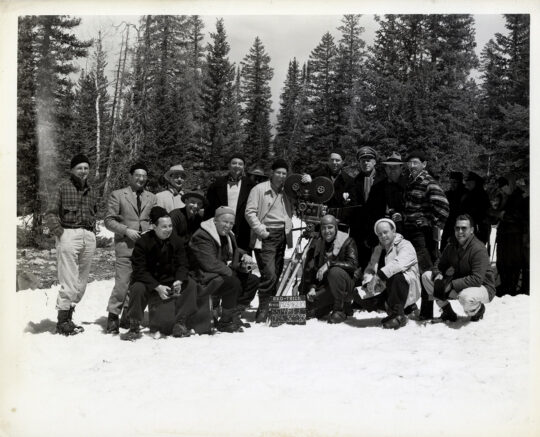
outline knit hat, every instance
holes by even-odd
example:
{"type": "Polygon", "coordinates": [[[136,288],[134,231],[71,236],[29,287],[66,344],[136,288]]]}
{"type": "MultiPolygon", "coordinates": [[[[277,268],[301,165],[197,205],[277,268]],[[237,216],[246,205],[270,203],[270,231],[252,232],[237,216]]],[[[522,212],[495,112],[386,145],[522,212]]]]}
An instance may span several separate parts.
{"type": "Polygon", "coordinates": [[[87,163],[89,166],[90,164],[89,160],[87,156],[83,154],[78,154],[74,156],[71,161],[70,166],[71,169],[77,166],[78,164],[83,163],[87,163]]]}
{"type": "Polygon", "coordinates": [[[141,162],[136,162],[138,163],[134,163],[130,168],[129,173],[133,175],[134,171],[139,169],[143,170],[147,173],[148,173],[148,169],[146,165],[145,164],[141,162]]]}
{"type": "Polygon", "coordinates": [[[150,221],[151,223],[156,224],[160,218],[169,216],[169,214],[166,209],[163,208],[159,206],[154,206],[151,210],[149,215],[150,221]]]}
{"type": "Polygon", "coordinates": [[[227,206],[221,206],[215,210],[215,218],[225,214],[230,214],[234,216],[236,215],[234,210],[231,208],[227,206]]]}
{"type": "Polygon", "coordinates": [[[407,157],[407,161],[409,161],[415,158],[419,159],[421,162],[425,162],[427,159],[425,153],[422,151],[417,149],[415,150],[410,151],[407,157]]]}
{"type": "Polygon", "coordinates": [[[394,221],[390,219],[386,218],[382,218],[378,220],[377,220],[374,226],[374,232],[376,233],[377,226],[381,223],[388,223],[395,232],[396,228],[396,225],[394,221]]]}
{"type": "Polygon", "coordinates": [[[283,159],[280,158],[280,159],[275,160],[271,167],[271,168],[273,171],[280,168],[283,168],[288,171],[289,167],[287,162],[283,159]]]}

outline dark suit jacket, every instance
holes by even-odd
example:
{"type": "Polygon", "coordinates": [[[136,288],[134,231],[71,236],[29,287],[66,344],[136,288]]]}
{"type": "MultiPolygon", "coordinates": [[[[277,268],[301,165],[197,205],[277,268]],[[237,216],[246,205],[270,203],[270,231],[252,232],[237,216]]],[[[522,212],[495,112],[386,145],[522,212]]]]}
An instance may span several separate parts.
{"type": "MultiPolygon", "coordinates": [[[[342,222],[349,223],[350,215],[348,209],[343,209],[344,207],[352,205],[352,202],[349,203],[345,203],[343,196],[344,193],[349,193],[351,201],[353,200],[354,182],[354,178],[342,170],[337,178],[333,181],[334,193],[331,199],[326,204],[329,209],[329,213],[342,221],[342,222]]],[[[311,174],[312,179],[323,176],[331,180],[331,172],[327,165],[319,168],[311,174]]]]}
{"type": "MultiPolygon", "coordinates": [[[[237,238],[238,246],[245,250],[249,250],[250,232],[250,228],[245,218],[245,212],[247,200],[250,192],[254,185],[248,177],[244,176],[241,180],[241,186],[238,198],[235,221],[235,225],[233,231],[237,238]]],[[[208,205],[205,209],[205,219],[213,218],[215,211],[218,207],[228,205],[227,190],[227,186],[228,174],[218,178],[209,186],[206,197],[208,201],[208,205]]]]}
{"type": "Polygon", "coordinates": [[[153,229],[142,235],[136,242],[131,258],[133,271],[132,275],[131,282],[143,282],[150,291],[161,284],[169,286],[176,280],[185,281],[188,275],[187,259],[182,239],[173,232],[167,240],[160,240],[155,233],[153,229]]]}

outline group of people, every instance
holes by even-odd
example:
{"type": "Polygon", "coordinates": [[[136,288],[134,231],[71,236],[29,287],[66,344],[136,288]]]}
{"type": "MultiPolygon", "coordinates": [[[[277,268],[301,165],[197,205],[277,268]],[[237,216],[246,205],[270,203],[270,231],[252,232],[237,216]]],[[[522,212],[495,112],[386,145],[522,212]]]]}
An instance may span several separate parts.
{"type": "MultiPolygon", "coordinates": [[[[257,324],[267,320],[271,301],[276,292],[283,267],[286,247],[292,247],[292,220],[296,204],[283,189],[290,167],[284,159],[275,159],[268,178],[260,168],[246,173],[246,159],[235,153],[229,158],[227,174],[213,181],[205,193],[185,189],[186,172],[181,164],[172,165],[163,177],[168,189],[154,194],[147,190],[148,168],[142,161],[129,167],[128,186],[110,193],[104,224],[114,235],[115,257],[115,282],[107,307],[107,333],[118,334],[121,328],[130,329],[120,337],[131,341],[139,338],[145,309],[150,310],[150,327],[178,338],[213,329],[226,332],[241,332],[250,325],[241,317],[258,292],[257,324]],[[251,272],[256,262],[259,272],[258,277],[251,272]]],[[[299,292],[306,295],[308,317],[327,318],[329,323],[342,323],[356,309],[385,310],[388,316],[382,320],[382,327],[397,329],[405,325],[408,318],[452,322],[458,319],[448,301],[457,298],[472,321],[481,320],[486,305],[495,295],[494,279],[486,244],[484,223],[478,195],[479,176],[471,172],[465,181],[474,180],[474,187],[458,196],[459,184],[445,193],[427,169],[427,160],[422,151],[410,151],[404,162],[398,152],[379,162],[384,172],[377,167],[378,155],[373,147],[364,144],[355,154],[361,171],[353,178],[344,171],[345,155],[341,149],[330,149],[327,162],[319,169],[302,177],[304,183],[317,176],[327,176],[334,184],[334,195],[327,204],[328,214],[320,218],[318,236],[308,248],[299,292]],[[441,316],[433,318],[433,300],[441,309],[441,316]],[[420,309],[415,305],[421,296],[420,309]],[[441,234],[446,244],[440,245],[441,234]]],[[[57,333],[73,336],[84,329],[73,321],[74,308],[84,295],[96,245],[95,228],[98,198],[88,180],[90,161],[80,153],[71,159],[71,177],[61,183],[51,200],[47,212],[48,225],[56,240],[58,277],[60,286],[56,307],[58,311],[57,333]]],[[[517,247],[512,233],[526,234],[526,211],[512,175],[498,180],[502,195],[497,211],[499,224],[497,263],[503,289],[514,294],[522,265],[498,255],[504,250],[524,256],[524,246],[517,247]]]]}

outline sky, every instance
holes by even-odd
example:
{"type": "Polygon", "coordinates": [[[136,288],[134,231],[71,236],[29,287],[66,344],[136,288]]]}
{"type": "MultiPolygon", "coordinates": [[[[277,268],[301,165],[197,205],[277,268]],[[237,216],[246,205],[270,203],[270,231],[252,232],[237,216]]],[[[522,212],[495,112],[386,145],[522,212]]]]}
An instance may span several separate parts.
{"type": "MultiPolygon", "coordinates": [[[[340,39],[340,33],[337,29],[341,24],[342,15],[201,15],[205,25],[204,31],[206,43],[210,41],[210,33],[215,32],[216,19],[223,17],[230,49],[229,60],[238,66],[248,52],[256,37],[260,38],[271,60],[270,65],[275,71],[271,82],[273,114],[270,118],[274,121],[279,110],[279,98],[286,76],[289,61],[295,57],[301,64],[308,60],[310,53],[319,43],[324,33],[329,32],[333,35],[336,42],[340,39]]],[[[120,28],[114,28],[123,22],[138,23],[138,16],[107,16],[94,15],[90,16],[82,16],[82,21],[75,33],[82,39],[90,39],[96,37],[100,29],[104,37],[104,48],[110,56],[107,75],[112,81],[120,44],[120,28]]],[[[497,32],[506,33],[503,15],[484,14],[474,15],[476,34],[476,52],[479,57],[484,46],[497,32]]],[[[374,21],[374,15],[363,15],[359,22],[365,29],[362,37],[368,46],[373,43],[378,24],[374,21]]]]}

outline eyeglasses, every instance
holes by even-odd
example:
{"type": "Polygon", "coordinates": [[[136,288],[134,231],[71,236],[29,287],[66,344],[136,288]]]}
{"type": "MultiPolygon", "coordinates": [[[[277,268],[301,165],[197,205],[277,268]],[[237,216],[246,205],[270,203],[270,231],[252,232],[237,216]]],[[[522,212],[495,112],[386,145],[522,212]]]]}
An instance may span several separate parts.
{"type": "Polygon", "coordinates": [[[468,231],[466,230],[471,229],[467,226],[462,227],[456,226],[454,227],[455,231],[468,231]]]}

